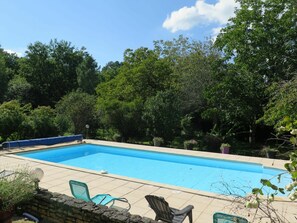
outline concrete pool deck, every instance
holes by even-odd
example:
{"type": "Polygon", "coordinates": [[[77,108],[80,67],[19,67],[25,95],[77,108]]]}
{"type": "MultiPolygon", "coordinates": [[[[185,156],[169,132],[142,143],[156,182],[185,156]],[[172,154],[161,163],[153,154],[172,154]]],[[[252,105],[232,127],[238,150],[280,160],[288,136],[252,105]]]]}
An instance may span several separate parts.
{"type": "MultiPolygon", "coordinates": [[[[58,164],[30,159],[13,155],[13,153],[45,148],[50,148],[45,146],[32,148],[4,150],[0,151],[0,169],[14,169],[27,167],[32,168],[38,167],[43,169],[45,173],[44,178],[40,181],[40,186],[47,189],[52,192],[57,192],[71,196],[70,189],[68,183],[71,179],[85,182],[88,184],[91,196],[101,193],[108,193],[114,196],[123,197],[127,198],[131,204],[130,213],[152,218],[154,219],[155,215],[153,211],[149,208],[148,204],[144,197],[148,194],[163,196],[172,207],[178,208],[182,208],[189,204],[194,205],[193,216],[194,223],[211,223],[213,214],[218,211],[237,215],[245,217],[251,221],[255,210],[253,209],[244,209],[233,201],[224,196],[195,190],[147,181],[135,179],[109,174],[105,175],[97,172],[58,164]]],[[[263,164],[264,166],[278,168],[283,168],[285,161],[254,157],[250,157],[193,151],[164,148],[121,143],[110,142],[95,140],[84,140],[88,143],[103,145],[116,146],[154,151],[213,158],[217,158],[236,161],[250,162],[263,164]]],[[[297,206],[296,202],[278,201],[274,203],[275,208],[282,214],[286,216],[288,222],[292,223],[297,221],[295,215],[297,206]]],[[[258,212],[257,222],[270,222],[266,219],[259,220],[260,214],[258,212]]]]}

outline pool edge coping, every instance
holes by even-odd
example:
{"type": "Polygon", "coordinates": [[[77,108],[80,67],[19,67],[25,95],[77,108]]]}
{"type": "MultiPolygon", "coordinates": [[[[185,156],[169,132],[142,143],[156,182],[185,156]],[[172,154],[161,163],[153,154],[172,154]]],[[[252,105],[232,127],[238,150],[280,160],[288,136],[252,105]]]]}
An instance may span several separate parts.
{"type": "MultiPolygon", "coordinates": [[[[250,157],[237,155],[206,152],[187,150],[178,149],[165,147],[158,147],[145,145],[135,144],[123,143],[108,141],[88,139],[84,139],[83,143],[108,146],[118,147],[141,150],[157,152],[162,153],[169,153],[177,155],[192,156],[203,158],[218,159],[229,161],[241,162],[255,164],[259,164],[264,167],[281,169],[285,170],[284,165],[287,161],[283,160],[270,159],[258,157],[250,157]],[[278,166],[274,166],[275,160],[278,164],[278,166]],[[267,165],[267,163],[271,163],[271,165],[267,165]],[[280,167],[280,163],[284,164],[280,167]],[[259,162],[255,162],[256,159],[259,162]]],[[[96,171],[75,167],[44,161],[18,156],[14,154],[18,153],[35,151],[61,147],[82,144],[80,143],[71,143],[66,143],[50,146],[43,146],[27,147],[24,152],[23,148],[12,149],[12,151],[7,151],[6,153],[0,154],[6,156],[18,159],[26,160],[34,162],[67,169],[88,173],[98,175],[105,177],[139,183],[146,185],[157,186],[157,187],[180,191],[207,197],[230,201],[229,195],[223,195],[215,193],[182,187],[168,184],[164,184],[151,181],[143,180],[112,174],[103,174],[96,171]]],[[[286,197],[276,197],[280,202],[284,202],[289,201],[286,197]]]]}
{"type": "MultiPolygon", "coordinates": [[[[218,194],[213,192],[209,192],[200,190],[177,186],[172,185],[168,184],[160,183],[152,181],[144,180],[113,174],[104,174],[94,170],[85,169],[85,168],[74,167],[62,164],[59,164],[51,162],[34,159],[26,157],[23,157],[12,154],[7,154],[3,156],[5,156],[16,159],[22,160],[26,160],[31,162],[38,163],[59,168],[82,172],[84,173],[91,174],[103,177],[114,178],[112,179],[122,180],[130,182],[139,183],[145,185],[157,187],[171,190],[179,192],[183,192],[188,193],[195,195],[222,200],[235,202],[237,201],[234,201],[234,196],[230,195],[218,194]]],[[[278,197],[278,196],[274,198],[276,202],[292,202],[286,197],[278,197]]],[[[248,194],[244,197],[248,197],[249,195],[248,194]]]]}
{"type": "MultiPolygon", "coordinates": [[[[192,156],[201,158],[218,159],[225,161],[231,161],[248,163],[253,164],[259,164],[267,168],[275,168],[285,170],[284,164],[288,162],[287,160],[274,159],[270,159],[263,157],[241,156],[243,155],[225,154],[203,151],[197,151],[181,149],[165,147],[157,147],[148,145],[134,144],[127,143],[121,142],[117,142],[100,140],[88,139],[84,139],[82,143],[94,144],[97,145],[110,146],[129,149],[133,149],[150,151],[162,153],[169,153],[177,155],[192,156]]],[[[71,143],[65,143],[48,146],[45,145],[28,147],[24,148],[16,148],[4,150],[0,151],[0,155],[8,154],[12,154],[24,152],[28,152],[40,150],[44,150],[53,148],[57,148],[61,147],[81,144],[81,143],[73,142],[71,143]]]]}

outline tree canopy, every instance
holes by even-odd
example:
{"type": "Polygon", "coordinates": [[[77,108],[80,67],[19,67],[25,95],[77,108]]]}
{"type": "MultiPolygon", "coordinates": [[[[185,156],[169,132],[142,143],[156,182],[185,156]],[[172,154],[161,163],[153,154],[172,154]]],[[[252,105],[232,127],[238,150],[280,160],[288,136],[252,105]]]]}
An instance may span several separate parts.
{"type": "Polygon", "coordinates": [[[97,88],[98,100],[98,107],[101,111],[103,123],[117,129],[124,137],[141,135],[144,131],[141,127],[141,121],[143,106],[147,99],[154,96],[158,91],[165,90],[170,84],[171,69],[166,61],[158,58],[157,54],[153,51],[146,48],[140,48],[134,51],[129,49],[124,53],[124,62],[118,70],[118,73],[111,79],[106,82],[100,83],[97,88]]]}
{"type": "Polygon", "coordinates": [[[97,70],[97,65],[93,58],[88,54],[86,53],[84,48],[78,50],[67,41],[62,41],[52,40],[49,44],[45,44],[38,42],[29,45],[24,59],[20,61],[20,75],[25,78],[30,85],[29,93],[30,101],[34,107],[38,105],[49,105],[53,107],[63,96],[80,87],[84,92],[93,92],[98,78],[96,70],[97,70]]]}
{"type": "Polygon", "coordinates": [[[234,59],[234,63],[246,69],[254,75],[260,75],[266,81],[290,80],[297,67],[296,59],[297,47],[296,41],[297,37],[296,27],[297,21],[297,8],[295,0],[239,0],[240,6],[235,13],[235,17],[231,18],[229,24],[221,31],[216,40],[216,46],[224,52],[226,60],[234,59]]]}
{"type": "Polygon", "coordinates": [[[95,97],[86,93],[78,92],[71,92],[63,97],[56,105],[57,119],[58,125],[65,128],[59,130],[63,132],[71,133],[71,132],[76,134],[84,132],[87,124],[93,127],[95,127],[98,125],[96,119],[95,103],[96,101],[95,97]]]}
{"type": "Polygon", "coordinates": [[[215,42],[208,40],[201,42],[191,38],[180,36],[171,40],[156,40],[152,49],[141,47],[134,49],[126,49],[123,53],[123,62],[111,61],[101,68],[98,63],[87,51],[84,47],[78,48],[67,41],[52,40],[48,43],[35,42],[29,45],[23,58],[6,52],[0,47],[0,140],[49,136],[60,134],[86,133],[86,124],[90,125],[91,137],[107,139],[120,135],[122,140],[133,142],[138,140],[142,142],[151,141],[153,137],[162,137],[168,146],[183,147],[183,141],[194,139],[201,149],[208,150],[224,140],[229,143],[251,142],[264,144],[270,132],[282,127],[289,129],[296,125],[296,113],[297,31],[297,6],[295,0],[238,0],[240,5],[236,10],[235,15],[221,31],[215,42]],[[254,140],[248,140],[252,135],[254,140]]]}

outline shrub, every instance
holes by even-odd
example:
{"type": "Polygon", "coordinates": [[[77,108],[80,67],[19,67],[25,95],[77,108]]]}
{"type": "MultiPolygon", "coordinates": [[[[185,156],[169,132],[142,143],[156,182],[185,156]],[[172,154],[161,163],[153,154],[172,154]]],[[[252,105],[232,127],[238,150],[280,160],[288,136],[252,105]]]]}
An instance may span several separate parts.
{"type": "Polygon", "coordinates": [[[276,154],[280,151],[278,149],[270,147],[271,146],[267,146],[263,147],[261,151],[261,155],[264,155],[268,158],[275,158],[276,154]]]}
{"type": "Polygon", "coordinates": [[[9,176],[0,178],[0,211],[12,210],[15,206],[19,204],[32,198],[34,194],[36,188],[35,186],[33,177],[26,171],[21,171],[9,176]]]}
{"type": "Polygon", "coordinates": [[[192,139],[193,140],[188,140],[184,142],[184,148],[187,150],[193,150],[193,149],[198,143],[196,140],[192,139]]]}
{"type": "Polygon", "coordinates": [[[113,138],[113,141],[120,142],[122,141],[122,136],[120,135],[121,134],[115,133],[112,138],[113,138]]]}
{"type": "Polygon", "coordinates": [[[217,152],[219,151],[222,140],[220,137],[213,135],[209,134],[207,135],[206,135],[204,139],[206,146],[206,150],[212,152],[217,152]]]}
{"type": "Polygon", "coordinates": [[[163,138],[159,137],[154,137],[153,140],[154,146],[161,146],[164,142],[163,138]]]}

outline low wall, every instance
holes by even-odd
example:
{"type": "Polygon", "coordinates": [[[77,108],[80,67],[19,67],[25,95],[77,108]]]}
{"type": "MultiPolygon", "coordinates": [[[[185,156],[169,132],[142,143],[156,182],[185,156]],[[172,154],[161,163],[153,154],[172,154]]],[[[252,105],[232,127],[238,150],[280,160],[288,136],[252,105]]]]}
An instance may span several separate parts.
{"type": "Polygon", "coordinates": [[[38,218],[43,222],[52,223],[124,223],[122,222],[131,223],[157,223],[154,220],[136,215],[133,215],[128,212],[123,211],[119,211],[115,209],[106,207],[107,206],[96,205],[93,203],[75,199],[66,195],[56,193],[52,193],[42,188],[29,203],[25,204],[21,207],[23,212],[26,212],[38,218]]]}

